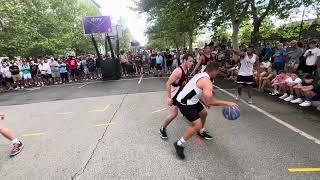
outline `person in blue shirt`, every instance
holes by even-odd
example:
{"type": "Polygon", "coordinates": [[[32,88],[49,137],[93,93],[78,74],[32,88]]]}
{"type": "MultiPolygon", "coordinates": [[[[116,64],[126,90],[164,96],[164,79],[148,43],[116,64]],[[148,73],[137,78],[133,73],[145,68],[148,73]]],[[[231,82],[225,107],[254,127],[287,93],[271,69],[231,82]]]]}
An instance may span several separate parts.
{"type": "Polygon", "coordinates": [[[283,45],[282,43],[278,43],[277,45],[277,49],[275,50],[275,54],[273,56],[274,60],[273,64],[273,68],[277,73],[281,70],[284,70],[285,64],[286,59],[284,55],[285,53],[285,48],[284,50],[283,45]]]}
{"type": "Polygon", "coordinates": [[[162,69],[164,60],[163,57],[159,51],[156,57],[156,66],[157,74],[155,76],[157,77],[158,76],[162,77],[162,69]]]}
{"type": "Polygon", "coordinates": [[[60,75],[62,82],[62,83],[66,83],[69,82],[68,75],[67,66],[65,62],[64,64],[64,62],[60,60],[59,63],[59,69],[60,75]]]}

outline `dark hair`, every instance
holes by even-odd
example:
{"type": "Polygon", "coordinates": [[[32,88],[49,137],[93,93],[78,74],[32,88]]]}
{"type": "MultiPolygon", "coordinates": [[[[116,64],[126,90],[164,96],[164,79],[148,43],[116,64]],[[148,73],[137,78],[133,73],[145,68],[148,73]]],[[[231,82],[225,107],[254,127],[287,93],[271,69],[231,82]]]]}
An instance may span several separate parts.
{"type": "Polygon", "coordinates": [[[279,70],[278,74],[285,73],[287,72],[283,70],[279,70]]]}
{"type": "Polygon", "coordinates": [[[210,48],[209,44],[205,43],[204,50],[207,46],[208,47],[210,48]]]}
{"type": "Polygon", "coordinates": [[[206,66],[206,67],[205,71],[208,72],[210,72],[214,70],[218,70],[220,66],[219,63],[213,61],[209,61],[206,66]]]}
{"type": "Polygon", "coordinates": [[[186,53],[182,58],[182,60],[188,60],[189,57],[192,57],[193,59],[193,55],[189,53],[186,53]]]}
{"type": "Polygon", "coordinates": [[[297,45],[298,47],[303,48],[303,43],[299,41],[298,40],[297,45]]]}
{"type": "Polygon", "coordinates": [[[313,79],[313,78],[312,74],[311,74],[308,73],[304,75],[304,79],[313,79]]]}
{"type": "Polygon", "coordinates": [[[311,40],[311,42],[310,40],[308,44],[317,44],[317,41],[315,40],[311,40]]]}

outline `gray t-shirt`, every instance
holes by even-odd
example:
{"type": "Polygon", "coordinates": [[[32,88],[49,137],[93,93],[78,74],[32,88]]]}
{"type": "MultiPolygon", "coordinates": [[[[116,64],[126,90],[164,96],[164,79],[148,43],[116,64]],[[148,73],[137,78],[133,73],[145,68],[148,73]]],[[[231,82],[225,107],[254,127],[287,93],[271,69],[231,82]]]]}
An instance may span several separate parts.
{"type": "Polygon", "coordinates": [[[297,64],[301,63],[300,62],[300,56],[301,58],[304,52],[305,51],[301,48],[299,47],[295,49],[293,49],[287,53],[289,58],[289,59],[288,63],[292,65],[297,64]]]}

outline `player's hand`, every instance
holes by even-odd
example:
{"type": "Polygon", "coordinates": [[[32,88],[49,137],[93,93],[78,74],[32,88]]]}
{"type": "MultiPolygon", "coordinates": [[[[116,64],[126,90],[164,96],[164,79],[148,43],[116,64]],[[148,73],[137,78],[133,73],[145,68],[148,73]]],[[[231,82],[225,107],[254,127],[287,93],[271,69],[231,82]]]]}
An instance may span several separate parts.
{"type": "Polygon", "coordinates": [[[234,107],[239,107],[239,105],[233,102],[229,102],[225,105],[229,106],[234,107]]]}
{"type": "Polygon", "coordinates": [[[168,98],[167,101],[168,105],[171,106],[172,106],[173,102],[172,98],[168,98]]]}
{"type": "Polygon", "coordinates": [[[0,119],[3,120],[4,120],[5,117],[5,113],[4,112],[0,112],[0,119]]]}

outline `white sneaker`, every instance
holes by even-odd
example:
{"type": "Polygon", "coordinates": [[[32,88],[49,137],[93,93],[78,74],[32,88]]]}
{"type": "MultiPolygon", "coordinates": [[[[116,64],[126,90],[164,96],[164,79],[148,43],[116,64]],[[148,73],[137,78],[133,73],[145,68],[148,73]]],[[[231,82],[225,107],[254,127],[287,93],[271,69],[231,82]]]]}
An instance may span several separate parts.
{"type": "Polygon", "coordinates": [[[299,106],[306,107],[307,107],[311,106],[311,102],[309,101],[304,101],[303,103],[299,104],[299,106]]]}
{"type": "Polygon", "coordinates": [[[304,101],[300,98],[298,98],[289,102],[296,104],[300,104],[304,101]]]}
{"type": "Polygon", "coordinates": [[[294,97],[295,96],[291,95],[290,96],[284,99],[284,101],[289,102],[295,99],[294,98],[294,97]]]}
{"type": "Polygon", "coordinates": [[[24,89],[24,85],[23,87],[22,85],[20,89],[24,89]]]}
{"type": "Polygon", "coordinates": [[[283,94],[283,95],[278,98],[280,99],[284,99],[288,97],[289,95],[286,93],[283,94]]]}
{"type": "Polygon", "coordinates": [[[249,104],[253,104],[252,98],[249,98],[248,103],[249,104]]]}

